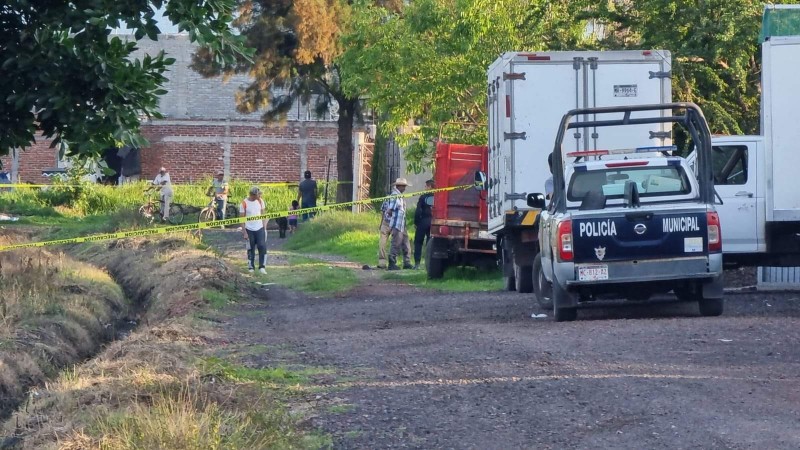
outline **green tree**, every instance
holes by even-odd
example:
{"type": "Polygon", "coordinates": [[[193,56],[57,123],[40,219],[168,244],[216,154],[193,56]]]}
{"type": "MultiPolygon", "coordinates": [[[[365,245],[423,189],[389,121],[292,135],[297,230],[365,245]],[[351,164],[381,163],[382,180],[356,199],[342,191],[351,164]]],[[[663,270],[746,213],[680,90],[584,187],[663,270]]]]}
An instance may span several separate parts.
{"type": "MultiPolygon", "coordinates": [[[[641,0],[633,2],[585,2],[584,17],[596,21],[606,29],[599,42],[602,49],[637,49],[654,48],[671,50],[673,62],[672,73],[673,96],[675,100],[695,102],[703,108],[712,132],[730,134],[755,133],[759,132],[760,72],[759,35],[763,5],[761,0],[641,0]]],[[[773,3],[793,3],[786,0],[773,3]]]]}
{"type": "Polygon", "coordinates": [[[235,0],[145,0],[137,1],[99,0],[76,0],[68,2],[55,2],[47,0],[5,0],[0,7],[0,67],[3,71],[0,92],[0,154],[7,154],[12,148],[24,148],[34,142],[37,130],[53,140],[53,146],[68,142],[67,154],[86,156],[93,155],[120,142],[139,146],[146,143],[139,133],[140,117],[160,117],[157,110],[158,96],[164,93],[165,72],[174,61],[162,53],[137,59],[130,58],[137,41],[146,38],[156,40],[160,31],[154,18],[157,10],[163,8],[164,16],[190,35],[192,40],[204,45],[217,63],[223,65],[235,62],[234,55],[247,57],[241,38],[232,34],[229,27],[235,0]],[[132,41],[110,36],[111,29],[124,26],[135,33],[132,41]]]}
{"type": "Polygon", "coordinates": [[[383,133],[392,132],[405,148],[406,159],[418,168],[430,160],[431,150],[430,142],[441,135],[451,140],[468,143],[485,143],[487,139],[485,97],[487,67],[501,54],[508,51],[574,48],[580,44],[585,26],[574,19],[574,7],[569,0],[416,0],[398,12],[377,6],[364,5],[353,10],[350,25],[342,40],[344,51],[337,59],[342,75],[342,84],[346,93],[363,93],[371,105],[384,119],[380,125],[383,133]]]}
{"type": "MultiPolygon", "coordinates": [[[[353,147],[352,134],[354,123],[361,118],[360,92],[356,90],[345,92],[342,88],[343,77],[336,59],[341,52],[340,38],[352,8],[343,0],[239,0],[235,26],[245,38],[248,45],[256,50],[253,62],[241,60],[237,66],[227,69],[217,64],[204,49],[195,55],[193,68],[204,76],[229,75],[233,73],[248,73],[253,81],[240,92],[236,102],[240,112],[247,113],[264,110],[262,117],[265,122],[285,120],[286,115],[296,100],[307,102],[314,101],[317,114],[322,115],[332,107],[338,111],[337,170],[339,180],[353,181],[353,147]]],[[[338,183],[336,196],[337,202],[349,201],[352,197],[353,184],[349,183],[338,183]]]]}

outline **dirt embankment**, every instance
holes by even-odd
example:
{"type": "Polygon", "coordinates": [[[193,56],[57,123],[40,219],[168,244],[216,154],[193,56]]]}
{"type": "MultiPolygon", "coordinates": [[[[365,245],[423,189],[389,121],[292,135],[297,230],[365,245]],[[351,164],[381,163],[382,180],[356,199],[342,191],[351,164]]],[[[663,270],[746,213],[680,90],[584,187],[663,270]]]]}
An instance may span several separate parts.
{"type": "Polygon", "coordinates": [[[239,274],[214,255],[194,248],[191,241],[184,238],[167,237],[163,239],[142,239],[118,241],[102,246],[75,247],[70,252],[75,258],[105,267],[139,308],[136,319],[141,325],[128,336],[112,343],[97,356],[32,393],[24,407],[15,412],[0,430],[0,448],[49,448],[74,449],[97,448],[294,448],[302,439],[268,393],[255,386],[244,386],[211,376],[204,366],[205,351],[225,344],[214,332],[212,323],[199,318],[196,312],[207,306],[214,293],[230,295],[250,289],[239,274]]]}
{"type": "MultiPolygon", "coordinates": [[[[81,361],[97,352],[102,344],[114,338],[117,328],[127,315],[129,306],[122,291],[107,273],[90,265],[79,262],[56,250],[40,250],[36,249],[0,253],[0,418],[5,418],[25,399],[28,388],[38,385],[57,374],[59,370],[81,361]]],[[[28,234],[3,230],[0,240],[10,243],[29,239],[28,234]]]]}

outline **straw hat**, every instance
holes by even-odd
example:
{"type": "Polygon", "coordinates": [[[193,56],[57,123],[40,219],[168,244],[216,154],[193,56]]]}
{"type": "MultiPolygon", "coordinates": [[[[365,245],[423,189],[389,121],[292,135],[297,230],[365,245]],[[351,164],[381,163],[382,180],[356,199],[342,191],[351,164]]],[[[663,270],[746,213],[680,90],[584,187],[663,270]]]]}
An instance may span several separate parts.
{"type": "Polygon", "coordinates": [[[405,178],[397,178],[397,179],[394,184],[396,186],[411,186],[407,181],[405,178]]]}

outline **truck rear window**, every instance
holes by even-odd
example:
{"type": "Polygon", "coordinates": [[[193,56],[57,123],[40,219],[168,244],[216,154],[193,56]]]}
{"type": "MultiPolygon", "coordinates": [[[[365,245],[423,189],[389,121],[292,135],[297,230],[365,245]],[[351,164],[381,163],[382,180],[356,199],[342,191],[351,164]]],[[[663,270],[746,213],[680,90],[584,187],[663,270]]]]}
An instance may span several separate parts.
{"type": "Polygon", "coordinates": [[[682,167],[677,166],[645,167],[629,167],[593,170],[575,172],[571,178],[567,196],[569,201],[576,202],[582,201],[589,192],[601,193],[608,199],[623,198],[626,183],[635,183],[640,197],[646,197],[676,195],[685,195],[691,193],[691,185],[682,167]]]}

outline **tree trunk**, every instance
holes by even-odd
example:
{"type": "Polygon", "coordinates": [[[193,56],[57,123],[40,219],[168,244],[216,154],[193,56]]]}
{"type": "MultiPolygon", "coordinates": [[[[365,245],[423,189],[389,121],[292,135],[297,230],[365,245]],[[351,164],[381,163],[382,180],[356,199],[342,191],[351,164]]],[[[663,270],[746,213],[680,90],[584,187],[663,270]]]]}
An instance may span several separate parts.
{"type": "Polygon", "coordinates": [[[355,180],[354,180],[353,157],[353,134],[354,116],[357,104],[355,99],[339,99],[338,134],[336,160],[338,179],[341,183],[337,184],[336,202],[339,203],[352,201],[355,180]]]}

